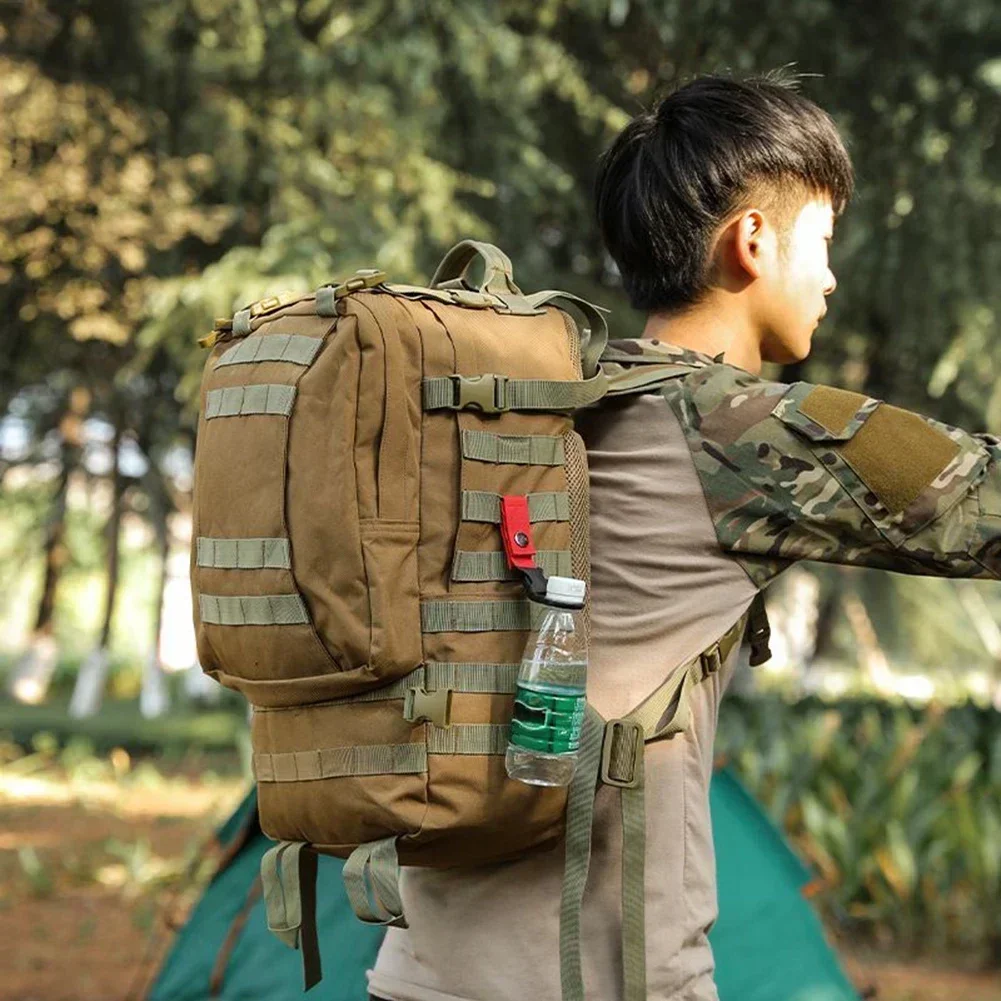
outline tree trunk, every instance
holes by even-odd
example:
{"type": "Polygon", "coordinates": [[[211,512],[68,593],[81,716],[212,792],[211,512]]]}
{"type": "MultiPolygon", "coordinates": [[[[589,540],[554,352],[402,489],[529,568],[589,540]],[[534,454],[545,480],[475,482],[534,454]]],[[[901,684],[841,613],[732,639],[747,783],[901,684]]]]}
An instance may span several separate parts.
{"type": "Polygon", "coordinates": [[[83,423],[90,406],[90,392],[82,387],[76,387],[69,395],[65,412],[59,426],[61,436],[60,470],[47,522],[44,549],[45,568],[42,589],[35,616],[33,634],[28,647],[11,671],[9,691],[19,701],[35,704],[44,701],[57,661],[58,651],[53,631],[58,584],[69,555],[65,544],[67,504],[71,478],[78,465],[83,442],[83,423]]]}
{"type": "Polygon", "coordinates": [[[154,510],[159,560],[159,581],[151,647],[144,668],[140,696],[140,711],[144,718],[157,718],[170,709],[170,699],[160,658],[160,638],[163,622],[163,610],[168,574],[168,559],[170,548],[170,539],[165,498],[151,498],[151,506],[154,510]]]}
{"type": "Polygon", "coordinates": [[[877,693],[881,695],[890,695],[893,690],[893,677],[885,654],[879,643],[870,617],[863,603],[856,592],[851,592],[844,596],[843,605],[858,646],[859,662],[865,675],[877,693]]]}
{"type": "Polygon", "coordinates": [[[121,473],[119,456],[123,432],[123,419],[119,414],[115,421],[114,436],[111,444],[112,462],[112,487],[111,508],[105,532],[106,540],[106,592],[102,622],[97,644],[80,668],[69,708],[70,715],[77,718],[92,716],[99,710],[103,697],[110,658],[109,646],[112,622],[120,575],[120,536],[124,489],[124,478],[121,473]]]}
{"type": "Polygon", "coordinates": [[[70,439],[64,434],[61,449],[61,469],[47,523],[44,547],[45,569],[42,589],[35,618],[34,631],[35,635],[51,633],[54,615],[56,592],[59,579],[69,554],[65,545],[66,514],[70,479],[79,459],[80,441],[70,439]]]}

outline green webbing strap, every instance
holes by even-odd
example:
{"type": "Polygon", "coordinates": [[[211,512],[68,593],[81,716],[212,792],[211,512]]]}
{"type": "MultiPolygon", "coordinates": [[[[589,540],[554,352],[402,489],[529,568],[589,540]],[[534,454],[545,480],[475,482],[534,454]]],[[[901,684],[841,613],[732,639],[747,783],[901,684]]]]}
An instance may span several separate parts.
{"type": "Polygon", "coordinates": [[[642,725],[646,741],[668,736],[686,729],[690,716],[689,702],[692,689],[718,670],[733,648],[742,638],[748,617],[746,612],[730,628],[719,641],[672,672],[664,683],[626,717],[642,725]]]}
{"type": "MultiPolygon", "coordinates": [[[[469,551],[457,550],[454,555],[450,579],[457,582],[474,582],[512,580],[521,580],[520,572],[509,567],[506,554],[502,551],[469,551]]],[[[536,553],[536,564],[548,575],[571,576],[571,554],[569,550],[541,550],[536,553]]]]}
{"type": "Polygon", "coordinates": [[[581,955],[581,909],[590,863],[594,799],[598,777],[604,722],[599,714],[588,704],[579,759],[569,788],[566,818],[565,864],[561,895],[560,924],[560,962],[562,1001],[585,1001],[581,955]]]}
{"type": "Polygon", "coordinates": [[[633,394],[649,389],[658,388],[670,381],[692,372],[692,366],[665,364],[654,366],[636,366],[632,368],[627,367],[620,371],[608,374],[608,396],[613,397],[618,395],[633,394]]]}
{"type": "Polygon", "coordinates": [[[502,631],[526,630],[536,625],[547,607],[524,599],[498,600],[469,600],[432,599],[421,602],[422,633],[502,631]]]}
{"type": "Polygon", "coordinates": [[[321,338],[302,335],[284,334],[285,335],[251,336],[230,348],[215,362],[215,368],[233,365],[263,362],[284,362],[306,367],[312,363],[323,342],[321,338]]]}
{"type": "Polygon", "coordinates": [[[427,663],[426,668],[426,682],[424,686],[427,690],[446,688],[463,693],[510,694],[516,691],[517,678],[520,668],[519,663],[427,663]]]}
{"type": "Polygon", "coordinates": [[[303,599],[297,594],[287,594],[252,596],[220,596],[203,594],[198,596],[200,616],[203,623],[230,626],[285,625],[309,623],[309,618],[303,599]]]}
{"type": "Polygon", "coordinates": [[[483,279],[477,289],[482,292],[488,292],[496,294],[509,293],[521,296],[521,291],[514,282],[512,264],[506,254],[494,245],[484,242],[469,240],[464,240],[451,248],[438,266],[430,282],[430,287],[435,288],[444,282],[460,279],[464,285],[468,285],[466,279],[470,266],[477,256],[483,261],[484,267],[483,279]]]}
{"type": "Polygon", "coordinates": [[[351,905],[358,919],[368,924],[406,928],[408,924],[404,916],[399,886],[400,871],[395,836],[361,845],[353,851],[343,866],[343,881],[351,905]]]}
{"type": "Polygon", "coordinates": [[[253,757],[254,776],[259,783],[281,783],[311,781],[340,777],[389,774],[419,774],[427,772],[427,755],[493,755],[505,753],[509,736],[509,724],[455,724],[447,727],[432,726],[426,731],[426,742],[390,745],[356,745],[305,751],[255,753],[253,757]]]}
{"type": "Polygon", "coordinates": [[[387,774],[419,774],[427,770],[427,750],[423,742],[387,745],[358,745],[303,751],[255,753],[253,757],[254,774],[258,782],[272,782],[276,783],[310,781],[348,776],[387,774]]]}
{"type": "Polygon", "coordinates": [[[603,734],[600,773],[602,783],[619,788],[623,830],[622,851],[622,942],[624,985],[624,1001],[646,1001],[645,902],[645,818],[644,785],[644,732],[641,724],[629,717],[607,721],[603,734]]]}
{"type": "Polygon", "coordinates": [[[644,750],[645,742],[680,732],[687,727],[690,716],[690,695],[693,688],[717,671],[743,636],[748,618],[746,612],[718,641],[671,673],[668,679],[638,707],[621,719],[608,721],[603,734],[600,772],[601,782],[619,787],[623,830],[622,853],[622,943],[624,983],[624,1001],[646,1001],[645,900],[645,837],[644,750]]]}
{"type": "Polygon", "coordinates": [[[582,381],[574,380],[515,379],[488,373],[483,376],[466,377],[461,375],[423,378],[423,408],[427,411],[442,409],[481,409],[489,413],[514,410],[567,411],[579,409],[593,404],[605,395],[607,384],[603,371],[599,370],[595,375],[582,381]],[[479,403],[479,393],[476,400],[466,400],[468,387],[484,388],[484,381],[489,384],[485,404],[479,403]]]}
{"type": "Polygon", "coordinates": [[[446,728],[431,726],[427,732],[427,750],[430,755],[500,755],[505,753],[509,738],[510,726],[506,724],[466,724],[450,726],[446,728]]]}
{"type": "Polygon", "coordinates": [[[384,288],[392,294],[412,300],[429,299],[440,302],[446,305],[455,305],[455,298],[449,291],[399,283],[385,283],[384,288]]]}
{"type": "Polygon", "coordinates": [[[505,435],[482,431],[462,429],[462,457],[499,464],[564,465],[565,459],[564,439],[558,436],[524,435],[505,435]]]}
{"type": "Polygon", "coordinates": [[[390,684],[356,695],[330,700],[334,704],[383,701],[406,698],[408,691],[413,688],[419,688],[429,692],[445,688],[462,693],[495,694],[508,694],[516,691],[516,681],[520,665],[515,663],[449,662],[429,662],[424,666],[420,667],[390,684]]]}
{"type": "Polygon", "coordinates": [[[291,412],[297,388],[293,385],[279,384],[255,384],[230,387],[208,391],[206,399],[205,416],[207,420],[224,417],[256,415],[267,415],[288,416],[291,412]]]}
{"type": "Polygon", "coordinates": [[[581,360],[583,373],[586,378],[594,375],[599,372],[599,360],[608,340],[607,324],[598,307],[584,299],[570,293],[554,290],[544,290],[525,297],[531,306],[537,308],[552,304],[567,312],[577,314],[583,321],[578,323],[581,339],[581,360]]]}
{"type": "MultiPolygon", "coordinates": [[[[463,490],[461,496],[461,516],[463,520],[496,524],[500,524],[501,494],[488,491],[463,490]]],[[[569,495],[565,492],[537,492],[527,494],[530,522],[568,521],[570,516],[569,509],[569,495]]]]}
{"type": "Polygon", "coordinates": [[[447,305],[456,305],[468,308],[491,308],[502,314],[523,315],[541,315],[543,311],[532,307],[524,296],[507,293],[489,293],[454,287],[454,282],[450,282],[449,287],[431,288],[394,283],[383,283],[382,288],[392,294],[411,300],[431,299],[447,305]]]}
{"type": "Polygon", "coordinates": [[[265,853],[261,861],[261,880],[269,929],[286,945],[302,952],[304,976],[304,989],[308,990],[321,980],[322,974],[315,917],[317,861],[317,855],[307,844],[299,842],[280,842],[265,853]]]}
{"type": "MultiPolygon", "coordinates": [[[[463,520],[496,524],[500,524],[501,494],[487,491],[463,490],[461,494],[461,516],[463,520]]],[[[565,492],[537,492],[527,494],[529,517],[531,522],[556,521],[569,521],[569,495],[565,492]]]]}
{"type": "Polygon", "coordinates": [[[287,569],[291,567],[289,542],[288,538],[270,538],[234,539],[198,537],[196,544],[197,565],[203,567],[229,569],[287,569]]]}
{"type": "Polygon", "coordinates": [[[636,786],[620,788],[620,802],[623,832],[622,851],[622,940],[624,979],[624,1001],[646,1001],[645,898],[645,835],[644,744],[640,741],[632,765],[632,773],[636,786]]]}

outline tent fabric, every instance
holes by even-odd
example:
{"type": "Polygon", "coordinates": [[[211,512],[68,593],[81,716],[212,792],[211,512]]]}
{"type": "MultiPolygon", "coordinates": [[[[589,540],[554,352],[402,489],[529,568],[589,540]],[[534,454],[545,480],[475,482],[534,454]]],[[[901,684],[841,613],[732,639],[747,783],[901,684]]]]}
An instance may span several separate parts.
{"type": "Polygon", "coordinates": [[[835,952],[828,946],[820,920],[801,892],[812,876],[732,771],[727,768],[715,774],[709,791],[717,860],[717,876],[720,917],[709,935],[716,961],[716,984],[721,1001],[858,1001],[859,995],[843,971],[835,952]]]}
{"type": "Polygon", "coordinates": [[[267,928],[263,899],[259,895],[260,859],[273,843],[260,832],[257,822],[255,793],[250,793],[217,834],[224,847],[243,837],[245,845],[214,877],[176,939],[148,995],[148,1001],[294,1001],[306,998],[327,1001],[367,1001],[365,971],[373,965],[385,930],[361,924],[352,912],[342,881],[342,860],[325,857],[319,858],[317,889],[317,914],[324,979],[321,986],[308,995],[303,991],[301,954],[283,945],[267,928]],[[235,923],[243,920],[223,968],[217,973],[217,989],[213,992],[213,981],[219,956],[235,923]]]}
{"type": "MultiPolygon", "coordinates": [[[[255,794],[251,793],[217,833],[228,862],[220,869],[178,935],[148,995],[148,1001],[294,1001],[322,996],[323,1001],[367,1001],[366,970],[373,966],[384,931],[361,923],[353,915],[343,885],[341,859],[321,857],[318,864],[317,915],[324,980],[309,996],[302,991],[301,955],[283,945],[268,931],[258,882],[260,858],[272,844],[257,827],[255,794]]],[[[811,876],[733,773],[727,769],[715,774],[710,793],[717,858],[720,917],[710,936],[716,960],[716,978],[721,1001],[858,1001],[858,996],[824,937],[822,925],[800,891],[811,876]]]]}

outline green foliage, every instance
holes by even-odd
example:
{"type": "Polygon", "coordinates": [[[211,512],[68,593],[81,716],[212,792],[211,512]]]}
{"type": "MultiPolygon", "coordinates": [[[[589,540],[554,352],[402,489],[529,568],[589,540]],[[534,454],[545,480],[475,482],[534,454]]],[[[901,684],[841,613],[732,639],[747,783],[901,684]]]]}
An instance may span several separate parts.
{"type": "MultiPolygon", "coordinates": [[[[0,738],[5,735],[15,746],[32,748],[31,755],[24,757],[17,753],[18,769],[45,768],[56,762],[66,771],[88,766],[93,754],[105,754],[119,747],[130,753],[165,753],[171,755],[229,752],[241,746],[246,728],[246,707],[242,699],[236,695],[226,699],[221,709],[210,711],[176,710],[163,718],[148,720],[141,716],[135,703],[128,701],[109,702],[99,715],[85,719],[74,719],[68,716],[65,705],[23,706],[0,701],[0,738]]],[[[4,742],[0,739],[0,761],[4,760],[4,742]]],[[[135,768],[131,774],[133,781],[141,772],[135,768]]],[[[5,771],[15,766],[4,764],[5,771]]]]}
{"type": "Polygon", "coordinates": [[[826,887],[822,900],[829,913],[856,933],[908,948],[927,950],[959,949],[991,957],[1001,938],[1001,714],[968,705],[949,710],[933,707],[923,712],[902,706],[858,702],[829,705],[812,701],[790,704],[774,699],[748,701],[729,698],[722,706],[718,749],[731,760],[750,787],[821,875],[826,887]]]}
{"type": "MultiPolygon", "coordinates": [[[[59,615],[55,626],[61,657],[55,681],[57,687],[72,682],[79,660],[90,650],[98,633],[106,586],[104,520],[88,505],[72,505],[66,515],[66,559],[61,573],[59,615]]],[[[34,482],[0,492],[0,588],[6,599],[0,607],[0,654],[10,652],[10,638],[23,633],[40,590],[43,570],[41,550],[43,521],[51,487],[34,482]]],[[[124,599],[116,603],[110,672],[114,690],[121,695],[135,695],[139,688],[140,666],[148,650],[156,604],[158,573],[155,553],[141,532],[134,537],[124,536],[121,548],[120,588],[124,599]]]]}

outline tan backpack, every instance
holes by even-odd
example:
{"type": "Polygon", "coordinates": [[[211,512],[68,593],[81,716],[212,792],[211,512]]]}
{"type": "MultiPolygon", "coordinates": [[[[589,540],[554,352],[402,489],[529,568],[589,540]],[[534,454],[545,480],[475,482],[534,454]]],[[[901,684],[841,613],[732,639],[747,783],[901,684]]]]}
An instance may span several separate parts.
{"type": "MultiPolygon", "coordinates": [[[[307,989],[320,978],[314,911],[316,852],[347,858],[343,879],[354,910],[362,921],[406,927],[398,886],[399,865],[469,866],[513,858],[567,838],[567,868],[561,912],[561,964],[564,999],[583,999],[579,951],[580,905],[587,873],[594,789],[599,779],[624,789],[626,998],[644,998],[642,742],[681,729],[687,689],[716,667],[745,629],[742,619],[715,648],[681,668],[628,719],[607,723],[589,708],[579,765],[570,789],[533,787],[507,778],[504,761],[515,683],[528,630],[540,611],[505,558],[499,534],[501,496],[526,495],[539,566],[547,573],[589,579],[587,462],[583,442],[573,429],[573,410],[596,403],[609,389],[599,361],[608,333],[597,308],[565,292],[520,293],[507,256],[491,245],[465,240],[447,254],[428,288],[392,284],[374,270],[311,294],[268,298],[216,324],[204,373],[195,466],[192,579],[199,658],[205,671],[248,698],[262,830],[280,843],[265,855],[262,872],[271,930],[303,952],[307,989]],[[469,284],[470,267],[478,257],[484,266],[480,285],[469,284]],[[665,707],[682,704],[664,724],[665,707]]],[[[650,388],[649,371],[621,380],[620,393],[650,388]]]]}

